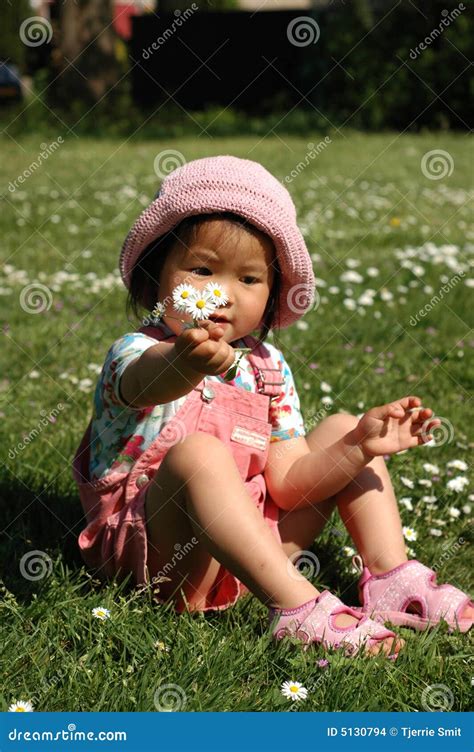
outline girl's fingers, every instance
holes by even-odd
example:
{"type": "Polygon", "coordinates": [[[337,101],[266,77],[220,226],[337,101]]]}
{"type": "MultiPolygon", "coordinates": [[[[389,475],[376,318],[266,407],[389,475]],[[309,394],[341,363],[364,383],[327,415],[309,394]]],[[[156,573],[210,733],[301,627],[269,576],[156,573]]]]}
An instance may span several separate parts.
{"type": "Polygon", "coordinates": [[[438,426],[441,425],[441,421],[437,420],[431,421],[428,424],[426,421],[421,423],[416,423],[412,424],[413,435],[419,435],[420,433],[424,435],[428,433],[438,426]]]}

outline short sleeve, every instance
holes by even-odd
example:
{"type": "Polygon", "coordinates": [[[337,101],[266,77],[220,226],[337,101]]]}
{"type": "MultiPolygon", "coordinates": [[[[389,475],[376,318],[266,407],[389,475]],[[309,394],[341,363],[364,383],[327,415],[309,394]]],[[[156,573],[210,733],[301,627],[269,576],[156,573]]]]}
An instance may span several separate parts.
{"type": "Polygon", "coordinates": [[[131,406],[123,400],[120,391],[120,382],[122,374],[130,363],[136,359],[146,350],[150,347],[157,344],[157,340],[141,333],[131,333],[124,335],[115,341],[107,353],[101,375],[101,389],[103,402],[110,407],[113,405],[135,411],[143,410],[143,408],[131,406]]]}
{"type": "Polygon", "coordinates": [[[281,395],[275,398],[270,401],[270,421],[272,425],[270,442],[280,441],[295,438],[306,435],[299,399],[292,372],[281,351],[272,345],[265,344],[269,348],[276,363],[280,362],[282,373],[285,383],[281,395]]]}

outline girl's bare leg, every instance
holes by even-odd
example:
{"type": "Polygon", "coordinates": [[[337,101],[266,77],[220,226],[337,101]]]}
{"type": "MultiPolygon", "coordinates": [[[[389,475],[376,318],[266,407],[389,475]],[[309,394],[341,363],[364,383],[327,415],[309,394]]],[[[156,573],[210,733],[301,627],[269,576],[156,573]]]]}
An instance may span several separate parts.
{"type": "Polygon", "coordinates": [[[161,594],[166,598],[181,586],[191,609],[203,607],[208,592],[216,577],[220,562],[240,580],[264,603],[284,608],[296,607],[317,596],[318,592],[310,582],[301,576],[286,555],[247,492],[231,453],[223,443],[214,437],[198,432],[187,436],[183,442],[171,447],[149,487],[145,503],[149,544],[148,564],[151,577],[161,570],[172,580],[161,587],[161,594]],[[177,543],[187,553],[176,563],[177,543]]]}
{"type": "MultiPolygon", "coordinates": [[[[216,576],[220,562],[240,580],[265,604],[285,608],[294,608],[319,595],[315,587],[298,572],[276,539],[248,494],[228,447],[214,437],[199,432],[187,436],[185,440],[169,450],[149,487],[145,503],[149,544],[148,564],[151,576],[167,566],[176,553],[176,541],[187,551],[185,562],[165,572],[172,579],[162,590],[161,595],[167,598],[181,586],[190,610],[198,609],[205,605],[206,595],[216,576]],[[189,543],[194,538],[198,540],[189,551],[189,543]]],[[[403,641],[388,638],[367,650],[373,654],[401,649],[403,641]]],[[[335,626],[344,626],[358,619],[345,614],[335,616],[335,626]]]]}
{"type": "MultiPolygon", "coordinates": [[[[314,540],[313,533],[319,534],[327,518],[327,503],[331,506],[337,505],[339,513],[361,556],[372,573],[377,574],[393,568],[407,560],[400,518],[396,499],[388,470],[382,457],[375,457],[352,479],[348,478],[348,484],[328,500],[294,512],[284,513],[280,525],[280,530],[286,541],[285,550],[290,554],[297,544],[303,547],[311,544],[314,540]],[[293,546],[288,534],[290,529],[294,540],[293,546]]],[[[328,417],[315,427],[306,437],[310,449],[327,448],[353,428],[358,423],[356,416],[339,413],[328,417]]]]}

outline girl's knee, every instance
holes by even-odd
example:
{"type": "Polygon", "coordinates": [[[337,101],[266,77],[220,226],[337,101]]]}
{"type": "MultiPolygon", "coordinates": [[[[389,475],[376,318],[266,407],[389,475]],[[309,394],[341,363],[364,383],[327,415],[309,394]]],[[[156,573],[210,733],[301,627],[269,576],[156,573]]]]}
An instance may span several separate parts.
{"type": "Polygon", "coordinates": [[[221,462],[225,456],[233,457],[232,456],[227,446],[215,436],[198,431],[187,435],[183,440],[178,443],[173,445],[168,451],[164,459],[169,469],[178,473],[185,473],[189,471],[194,474],[198,468],[204,468],[207,466],[215,468],[217,461],[221,462]]]}
{"type": "Polygon", "coordinates": [[[354,429],[359,422],[359,420],[355,415],[339,412],[328,416],[321,421],[316,427],[318,430],[322,425],[326,430],[330,430],[336,433],[344,434],[354,429]]]}

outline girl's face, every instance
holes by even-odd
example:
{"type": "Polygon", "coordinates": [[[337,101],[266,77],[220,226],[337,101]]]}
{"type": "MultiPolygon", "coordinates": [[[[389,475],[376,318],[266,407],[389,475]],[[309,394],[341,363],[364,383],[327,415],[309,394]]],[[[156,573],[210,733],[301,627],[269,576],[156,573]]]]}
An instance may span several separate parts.
{"type": "MultiPolygon", "coordinates": [[[[216,219],[206,221],[197,227],[195,240],[187,246],[179,240],[172,248],[165,261],[159,281],[159,301],[165,303],[170,314],[191,323],[192,315],[178,312],[172,307],[172,290],[181,284],[187,283],[200,290],[211,281],[222,285],[228,297],[227,304],[216,310],[215,315],[224,317],[229,321],[223,325],[223,339],[230,343],[258,329],[271,291],[275,272],[271,264],[275,256],[273,243],[265,234],[258,231],[248,232],[225,221],[216,219]]],[[[174,318],[170,318],[165,314],[162,319],[178,336],[183,330],[182,324],[174,318]]]]}

